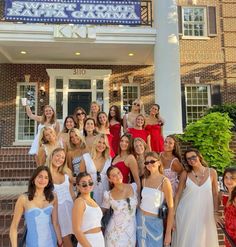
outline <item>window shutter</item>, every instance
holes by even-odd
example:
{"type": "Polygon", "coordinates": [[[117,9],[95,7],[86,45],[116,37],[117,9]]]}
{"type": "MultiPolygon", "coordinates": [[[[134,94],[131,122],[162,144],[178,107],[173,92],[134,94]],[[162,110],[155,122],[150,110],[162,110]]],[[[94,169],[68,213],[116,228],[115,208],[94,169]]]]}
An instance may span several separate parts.
{"type": "Polygon", "coordinates": [[[214,105],[221,105],[222,101],[220,89],[221,88],[220,85],[211,85],[211,103],[212,107],[214,105]]]}
{"type": "Polygon", "coordinates": [[[179,35],[183,35],[182,24],[182,6],[178,6],[177,8],[179,9],[177,9],[178,13],[178,29],[179,35]]]}
{"type": "Polygon", "coordinates": [[[213,37],[217,35],[217,31],[216,18],[216,7],[212,6],[208,6],[207,10],[208,20],[208,36],[213,37]]]}
{"type": "Polygon", "coordinates": [[[186,102],[185,91],[185,87],[182,83],[181,88],[181,93],[182,109],[182,123],[183,129],[185,128],[187,124],[186,121],[186,102]]]}

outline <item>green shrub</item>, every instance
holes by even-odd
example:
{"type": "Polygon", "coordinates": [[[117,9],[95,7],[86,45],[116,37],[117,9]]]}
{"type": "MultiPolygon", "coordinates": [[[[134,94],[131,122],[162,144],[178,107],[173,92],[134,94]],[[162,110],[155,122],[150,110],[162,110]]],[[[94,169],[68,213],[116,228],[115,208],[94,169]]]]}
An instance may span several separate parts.
{"type": "Polygon", "coordinates": [[[236,130],[236,104],[226,104],[222,105],[216,105],[212,107],[207,109],[205,113],[206,116],[207,114],[215,112],[228,113],[228,115],[232,120],[234,124],[233,129],[235,132],[236,130]]]}
{"type": "Polygon", "coordinates": [[[186,128],[184,134],[179,136],[182,141],[189,142],[196,148],[200,151],[209,165],[217,169],[218,172],[222,173],[225,168],[230,165],[233,154],[229,147],[230,142],[232,137],[231,129],[233,125],[232,121],[227,113],[223,113],[215,112],[216,113],[211,113],[203,117],[196,122],[189,124],[186,128]]]}

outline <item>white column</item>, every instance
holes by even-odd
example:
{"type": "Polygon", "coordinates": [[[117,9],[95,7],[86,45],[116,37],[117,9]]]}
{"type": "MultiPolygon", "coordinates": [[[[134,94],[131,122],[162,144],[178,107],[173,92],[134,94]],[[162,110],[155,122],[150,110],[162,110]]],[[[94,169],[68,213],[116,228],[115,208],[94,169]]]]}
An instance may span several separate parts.
{"type": "Polygon", "coordinates": [[[155,27],[157,31],[156,41],[154,53],[154,60],[155,68],[154,72],[155,84],[155,99],[161,108],[160,112],[162,117],[165,119],[164,132],[164,136],[175,133],[182,133],[182,116],[181,95],[180,72],[179,40],[178,39],[178,25],[177,6],[175,0],[154,0],[154,9],[155,27]]]}

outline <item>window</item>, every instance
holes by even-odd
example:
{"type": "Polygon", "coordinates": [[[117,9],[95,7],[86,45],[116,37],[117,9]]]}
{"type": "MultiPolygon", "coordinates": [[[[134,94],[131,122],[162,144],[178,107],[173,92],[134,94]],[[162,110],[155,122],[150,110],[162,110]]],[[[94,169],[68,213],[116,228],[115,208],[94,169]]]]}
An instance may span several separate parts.
{"type": "Polygon", "coordinates": [[[190,86],[185,86],[185,90],[186,108],[186,117],[187,123],[190,123],[196,121],[200,118],[201,118],[205,110],[211,105],[210,90],[210,86],[206,85],[188,85],[190,86]]]}
{"type": "Polygon", "coordinates": [[[36,127],[36,121],[33,120],[28,117],[26,111],[25,107],[22,106],[21,102],[21,98],[26,98],[28,99],[28,103],[31,108],[31,110],[35,115],[36,103],[36,98],[35,100],[36,94],[36,85],[34,84],[30,84],[20,83],[18,84],[17,103],[18,107],[17,107],[16,128],[16,141],[30,141],[34,139],[36,127]]]}
{"type": "Polygon", "coordinates": [[[196,6],[192,7],[186,6],[178,6],[178,22],[179,34],[186,38],[196,38],[215,37],[217,34],[217,24],[216,19],[217,15],[216,8],[215,6],[196,6]]]}
{"type": "Polygon", "coordinates": [[[123,109],[125,112],[130,111],[132,104],[132,103],[135,99],[140,98],[139,87],[139,85],[135,85],[123,84],[122,88],[123,92],[122,97],[123,95],[123,109]]]}
{"type": "Polygon", "coordinates": [[[206,17],[206,8],[202,7],[185,7],[184,6],[182,16],[183,14],[183,35],[186,36],[192,36],[199,37],[206,36],[206,28],[207,24],[206,17]]]}

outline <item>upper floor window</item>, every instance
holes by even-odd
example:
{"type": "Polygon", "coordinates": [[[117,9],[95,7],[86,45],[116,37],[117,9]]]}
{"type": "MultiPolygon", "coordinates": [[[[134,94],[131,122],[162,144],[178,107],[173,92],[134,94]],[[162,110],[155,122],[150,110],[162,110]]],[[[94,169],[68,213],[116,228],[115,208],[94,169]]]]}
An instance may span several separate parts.
{"type": "Polygon", "coordinates": [[[139,85],[137,84],[131,84],[133,85],[127,84],[123,84],[122,87],[122,99],[123,111],[125,112],[129,112],[131,109],[132,103],[135,99],[140,98],[140,92],[139,85]]]}
{"type": "Polygon", "coordinates": [[[178,6],[179,32],[179,34],[186,38],[196,38],[213,37],[217,35],[216,16],[216,7],[214,6],[178,6]]]}
{"type": "Polygon", "coordinates": [[[206,16],[206,8],[202,7],[185,7],[184,6],[182,16],[183,14],[183,35],[186,36],[206,36],[207,25],[206,16]]]}

